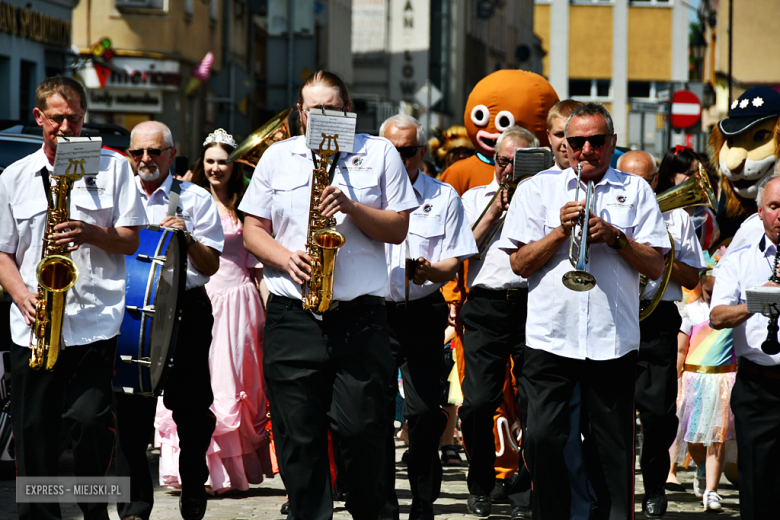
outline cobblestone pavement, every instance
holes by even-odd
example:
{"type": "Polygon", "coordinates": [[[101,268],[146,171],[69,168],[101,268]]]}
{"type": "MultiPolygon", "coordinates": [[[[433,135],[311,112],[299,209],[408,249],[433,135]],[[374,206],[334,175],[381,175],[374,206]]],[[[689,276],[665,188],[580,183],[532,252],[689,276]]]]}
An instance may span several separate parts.
{"type": "MultiPolygon", "coordinates": [[[[285,499],[285,492],[281,480],[278,476],[259,485],[254,485],[247,492],[231,493],[209,499],[206,518],[232,520],[259,518],[284,519],[279,510],[285,499]]],[[[678,475],[681,483],[687,488],[686,492],[668,493],[669,509],[665,520],[686,520],[720,518],[739,518],[738,495],[736,488],[725,479],[721,479],[719,492],[723,499],[723,510],[718,516],[702,512],[701,499],[696,498],[691,487],[693,471],[681,469],[678,475]]],[[[444,478],[441,495],[434,508],[438,519],[477,519],[467,513],[466,504],[468,493],[465,480],[466,468],[449,468],[444,469],[444,478]]],[[[158,487],[155,492],[155,505],[152,520],[179,520],[178,496],[164,488],[158,487]]],[[[18,518],[15,500],[15,481],[6,472],[0,480],[0,520],[9,520],[18,518]]],[[[405,464],[398,462],[396,473],[396,487],[401,505],[401,519],[407,519],[411,498],[405,464]]],[[[511,509],[509,505],[494,505],[491,518],[495,520],[509,520],[511,509]]],[[[80,511],[75,504],[62,504],[63,519],[81,519],[80,511]]],[[[637,518],[642,518],[641,507],[644,492],[640,475],[637,471],[636,498],[637,518]]],[[[335,502],[334,507],[334,520],[346,520],[351,518],[341,502],[335,502]]],[[[63,475],[69,472],[71,461],[66,453],[61,460],[63,475]]],[[[157,479],[157,455],[150,457],[150,465],[156,483],[157,479]]],[[[404,449],[399,443],[396,449],[396,456],[399,461],[404,449]]],[[[109,509],[112,519],[118,519],[115,506],[111,505],[109,509]]]]}

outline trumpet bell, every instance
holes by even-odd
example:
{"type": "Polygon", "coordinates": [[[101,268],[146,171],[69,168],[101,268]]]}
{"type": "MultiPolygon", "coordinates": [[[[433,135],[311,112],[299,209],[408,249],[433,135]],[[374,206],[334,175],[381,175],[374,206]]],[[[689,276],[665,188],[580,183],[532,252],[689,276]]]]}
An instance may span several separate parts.
{"type": "Polygon", "coordinates": [[[262,156],[269,147],[276,142],[287,139],[290,135],[288,119],[293,109],[289,108],[284,111],[276,115],[248,137],[229,155],[228,162],[238,162],[255,168],[257,164],[262,156]]]}
{"type": "Polygon", "coordinates": [[[585,292],[594,288],[597,284],[595,276],[594,276],[586,271],[578,270],[574,270],[566,273],[562,278],[562,282],[569,290],[580,292],[585,292]]]}

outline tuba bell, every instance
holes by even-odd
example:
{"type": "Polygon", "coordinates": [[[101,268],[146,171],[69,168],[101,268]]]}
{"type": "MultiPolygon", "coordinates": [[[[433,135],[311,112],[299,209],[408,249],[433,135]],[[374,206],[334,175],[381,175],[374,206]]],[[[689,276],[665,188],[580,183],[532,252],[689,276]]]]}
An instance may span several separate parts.
{"type": "Polygon", "coordinates": [[[270,146],[276,142],[290,138],[290,133],[288,119],[293,109],[289,108],[275,116],[260,127],[244,140],[228,157],[227,162],[238,162],[252,167],[256,167],[261,157],[270,146]]]}
{"type": "MultiPolygon", "coordinates": [[[[663,192],[656,197],[662,213],[677,209],[695,206],[705,206],[711,209],[715,209],[717,201],[705,170],[700,164],[699,171],[690,176],[688,180],[663,192]]],[[[667,288],[670,280],[675,251],[673,240],[670,233],[671,250],[666,254],[664,271],[655,294],[650,302],[643,306],[640,302],[640,311],[639,318],[640,322],[646,318],[655,310],[667,288]]],[[[640,275],[640,301],[648,283],[646,275],[640,275]]]]}

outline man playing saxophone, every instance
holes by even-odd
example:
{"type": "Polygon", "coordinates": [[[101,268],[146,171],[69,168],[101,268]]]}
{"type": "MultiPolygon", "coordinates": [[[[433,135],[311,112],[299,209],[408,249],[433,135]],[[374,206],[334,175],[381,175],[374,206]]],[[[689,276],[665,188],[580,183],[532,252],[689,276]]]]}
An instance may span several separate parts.
{"type": "MultiPolygon", "coordinates": [[[[390,350],[385,303],[388,281],[384,243],[401,244],[406,237],[411,209],[419,206],[397,150],[386,140],[357,133],[353,152],[333,155],[332,181],[319,172],[318,150],[309,150],[302,135],[270,146],[261,159],[239,209],[245,213],[244,240],[246,248],[264,264],[266,281],[270,294],[265,332],[264,366],[280,469],[290,498],[290,519],[326,520],[332,517],[332,501],[328,475],[327,435],[330,427],[337,435],[346,473],[349,496],[345,506],[355,519],[377,520],[381,505],[377,490],[385,455],[387,419],[384,414],[396,369],[390,350]],[[308,237],[310,221],[326,221],[332,218],[345,240],[333,262],[312,263],[312,255],[305,251],[308,237]],[[303,310],[302,283],[328,277],[327,266],[333,270],[333,296],[328,310],[303,310]],[[318,200],[310,194],[324,186],[318,200]]],[[[310,109],[350,110],[350,100],[343,81],[334,74],[320,70],[304,81],[299,94],[298,111],[305,129],[310,109]]]]}
{"type": "MultiPolygon", "coordinates": [[[[76,476],[103,476],[109,466],[114,442],[111,385],[117,336],[124,312],[125,288],[125,254],[133,254],[139,245],[138,229],[148,223],[141,200],[132,183],[132,173],[126,160],[119,154],[106,150],[101,151],[99,174],[83,176],[73,184],[66,219],[47,230],[48,192],[45,187],[55,160],[58,136],[79,136],[86,111],[86,94],[81,85],[70,78],[54,77],[46,80],[38,87],[33,115],[43,130],[44,143],[42,149],[10,165],[0,177],[0,283],[11,295],[15,304],[11,309],[12,346],[11,351],[12,393],[11,397],[17,476],[57,476],[60,425],[64,422],[71,433],[76,476]],[[65,301],[61,351],[53,371],[29,367],[30,324],[35,321],[38,286],[35,271],[40,259],[44,233],[54,231],[58,245],[65,245],[80,274],[65,301]]],[[[59,503],[18,503],[19,518],[60,518],[59,503]]],[[[85,518],[105,518],[106,504],[80,504],[85,518]]]]}

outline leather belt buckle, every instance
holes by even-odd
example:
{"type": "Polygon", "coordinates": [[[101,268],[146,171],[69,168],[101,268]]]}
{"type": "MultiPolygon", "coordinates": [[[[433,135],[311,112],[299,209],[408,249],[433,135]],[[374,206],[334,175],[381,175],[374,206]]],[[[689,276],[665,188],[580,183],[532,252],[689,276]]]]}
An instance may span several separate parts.
{"type": "Polygon", "coordinates": [[[519,299],[519,289],[513,288],[514,289],[511,288],[506,290],[506,300],[509,301],[515,301],[519,299]]]}

